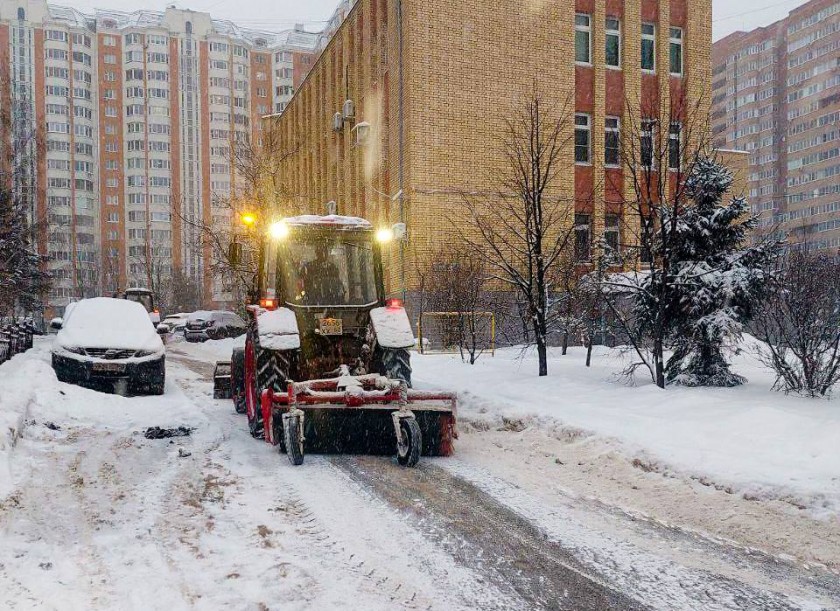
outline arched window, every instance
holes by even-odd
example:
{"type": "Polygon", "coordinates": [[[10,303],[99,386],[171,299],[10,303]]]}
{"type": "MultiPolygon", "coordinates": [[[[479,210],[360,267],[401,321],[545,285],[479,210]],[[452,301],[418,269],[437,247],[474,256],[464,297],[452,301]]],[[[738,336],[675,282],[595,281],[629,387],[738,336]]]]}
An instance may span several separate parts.
{"type": "Polygon", "coordinates": [[[25,20],[25,12],[24,8],[20,7],[19,7],[17,11],[17,16],[18,20],[23,21],[25,20]]]}
{"type": "Polygon", "coordinates": [[[190,35],[192,34],[192,23],[189,21],[187,21],[185,25],[187,34],[190,35]]]}

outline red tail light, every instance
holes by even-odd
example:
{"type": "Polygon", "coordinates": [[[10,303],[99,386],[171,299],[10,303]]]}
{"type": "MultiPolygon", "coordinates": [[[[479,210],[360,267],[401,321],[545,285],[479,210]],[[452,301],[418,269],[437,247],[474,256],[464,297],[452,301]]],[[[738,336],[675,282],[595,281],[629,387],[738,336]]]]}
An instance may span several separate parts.
{"type": "Polygon", "coordinates": [[[400,309],[404,307],[404,304],[402,300],[397,298],[386,299],[386,307],[390,309],[400,309]]]}

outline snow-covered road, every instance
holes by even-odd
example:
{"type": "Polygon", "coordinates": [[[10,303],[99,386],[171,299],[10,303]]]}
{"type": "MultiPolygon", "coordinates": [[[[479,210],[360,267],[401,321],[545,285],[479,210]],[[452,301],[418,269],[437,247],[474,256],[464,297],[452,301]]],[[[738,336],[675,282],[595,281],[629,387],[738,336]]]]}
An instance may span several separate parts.
{"type": "Polygon", "coordinates": [[[525,466],[519,474],[508,456],[515,443],[499,443],[489,431],[464,434],[457,458],[425,460],[419,470],[403,470],[386,458],[308,456],[305,465],[293,469],[285,457],[249,436],[242,416],[235,415],[228,401],[213,401],[210,380],[212,355],[199,346],[173,346],[169,353],[167,390],[163,397],[122,398],[56,382],[49,366],[47,341],[0,368],[0,409],[14,403],[8,393],[27,387],[32,391],[21,411],[25,423],[14,446],[0,446],[0,462],[10,464],[7,497],[0,486],[0,608],[113,609],[556,609],[838,609],[840,591],[835,575],[656,522],[548,485],[549,495],[535,482],[541,477],[538,465],[525,466]],[[192,436],[148,441],[141,433],[148,426],[195,428],[192,436]],[[483,434],[489,447],[476,449],[483,434]]]}

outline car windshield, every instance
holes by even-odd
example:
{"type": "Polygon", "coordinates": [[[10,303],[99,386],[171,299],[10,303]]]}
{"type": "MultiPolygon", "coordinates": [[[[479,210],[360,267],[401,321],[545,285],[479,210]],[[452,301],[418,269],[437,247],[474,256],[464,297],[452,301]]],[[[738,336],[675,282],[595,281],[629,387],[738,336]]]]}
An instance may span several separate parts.
{"type": "Polygon", "coordinates": [[[276,278],[278,294],[285,294],[287,303],[294,305],[312,306],[319,305],[366,305],[377,300],[372,245],[366,240],[357,239],[344,235],[334,237],[326,237],[316,240],[299,240],[291,239],[279,245],[279,262],[276,278]],[[280,292],[281,284],[285,291],[280,292]]]}
{"type": "Polygon", "coordinates": [[[153,301],[151,293],[127,292],[126,297],[127,300],[136,302],[141,304],[150,313],[153,309],[153,301]]]}

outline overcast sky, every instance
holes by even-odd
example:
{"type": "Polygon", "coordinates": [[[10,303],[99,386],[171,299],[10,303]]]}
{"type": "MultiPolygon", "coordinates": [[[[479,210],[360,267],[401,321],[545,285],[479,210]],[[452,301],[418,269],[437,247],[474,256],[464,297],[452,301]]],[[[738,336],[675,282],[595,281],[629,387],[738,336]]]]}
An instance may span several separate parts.
{"type": "MultiPolygon", "coordinates": [[[[338,0],[146,0],[140,3],[136,0],[54,0],[56,4],[72,6],[88,13],[95,7],[129,11],[136,10],[140,4],[146,9],[162,10],[168,5],[174,4],[181,8],[210,12],[216,18],[233,20],[243,26],[272,30],[286,29],[297,23],[303,23],[310,31],[317,31],[333,12],[338,0]]],[[[736,30],[746,30],[769,24],[786,16],[791,9],[805,2],[805,0],[714,0],[714,35],[716,40],[736,30]]]]}

